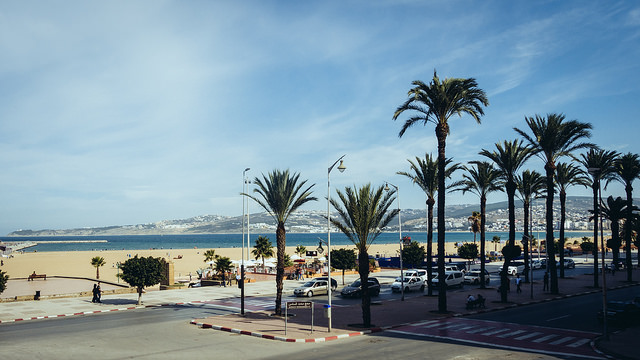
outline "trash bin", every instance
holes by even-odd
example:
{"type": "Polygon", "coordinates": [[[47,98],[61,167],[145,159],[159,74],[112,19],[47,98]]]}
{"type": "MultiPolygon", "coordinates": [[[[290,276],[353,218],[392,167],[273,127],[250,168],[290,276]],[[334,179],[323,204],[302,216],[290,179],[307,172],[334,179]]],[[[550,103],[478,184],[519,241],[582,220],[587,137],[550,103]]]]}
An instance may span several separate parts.
{"type": "Polygon", "coordinates": [[[34,300],[40,300],[41,291],[36,291],[35,295],[34,296],[34,300]]]}

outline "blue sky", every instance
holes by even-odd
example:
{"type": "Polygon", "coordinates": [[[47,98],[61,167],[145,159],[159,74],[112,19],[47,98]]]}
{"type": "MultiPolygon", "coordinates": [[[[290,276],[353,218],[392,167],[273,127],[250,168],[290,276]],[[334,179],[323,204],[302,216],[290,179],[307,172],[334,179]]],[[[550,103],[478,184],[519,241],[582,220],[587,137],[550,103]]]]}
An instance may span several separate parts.
{"type": "MultiPolygon", "coordinates": [[[[496,142],[517,137],[512,127],[525,127],[524,117],[555,112],[593,124],[593,142],[608,150],[639,153],[640,55],[640,4],[633,1],[300,1],[156,1],[64,2],[39,1],[0,3],[0,235],[18,229],[89,227],[143,223],[206,214],[241,215],[242,170],[249,166],[252,178],[276,168],[294,170],[315,185],[315,195],[321,200],[304,209],[326,209],[326,170],[335,160],[345,153],[345,173],[332,172],[331,182],[334,187],[390,182],[400,186],[401,208],[424,208],[424,193],[395,172],[408,169],[408,160],[437,150],[433,125],[416,125],[398,139],[402,121],[391,121],[396,107],[405,101],[412,80],[430,81],[435,68],[440,77],[474,77],[491,101],[480,126],[467,116],[452,119],[446,155],[461,163],[475,159],[482,148],[492,149],[496,142]]],[[[450,194],[448,204],[478,203],[476,195],[450,194]]],[[[622,186],[610,186],[606,194],[623,195],[622,186]]],[[[589,191],[576,187],[569,195],[589,195],[589,191]]],[[[527,167],[542,170],[540,162],[533,159],[527,167]]],[[[504,193],[497,193],[489,201],[506,200],[504,193]]]]}

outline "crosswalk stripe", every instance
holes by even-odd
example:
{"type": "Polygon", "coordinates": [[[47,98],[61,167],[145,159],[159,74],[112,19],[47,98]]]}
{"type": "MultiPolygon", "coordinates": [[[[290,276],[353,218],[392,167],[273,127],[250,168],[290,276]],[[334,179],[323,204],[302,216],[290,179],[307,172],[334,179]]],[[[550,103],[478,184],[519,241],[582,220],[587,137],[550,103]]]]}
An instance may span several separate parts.
{"type": "Polygon", "coordinates": [[[519,334],[527,332],[524,330],[517,330],[510,333],[509,333],[498,335],[499,338],[505,338],[515,336],[519,334]]]}
{"type": "Polygon", "coordinates": [[[462,326],[462,324],[454,324],[446,326],[440,328],[441,330],[450,329],[456,328],[462,326]]]}
{"type": "Polygon", "coordinates": [[[480,334],[482,335],[489,336],[497,334],[502,332],[506,332],[512,330],[510,329],[498,329],[500,330],[491,331],[486,333],[480,334]]]}
{"type": "Polygon", "coordinates": [[[483,331],[495,329],[495,327],[481,327],[481,328],[473,330],[468,331],[465,333],[473,334],[478,333],[483,331]]]}
{"type": "Polygon", "coordinates": [[[542,342],[558,336],[559,335],[552,334],[533,340],[532,342],[536,343],[540,343],[542,342]]]}
{"type": "Polygon", "coordinates": [[[590,341],[590,339],[582,339],[570,344],[569,344],[565,346],[572,347],[578,347],[590,341]]]}
{"type": "Polygon", "coordinates": [[[558,345],[565,342],[575,339],[575,337],[568,336],[570,337],[565,337],[558,340],[554,341],[549,344],[553,345],[558,345]]]}
{"type": "Polygon", "coordinates": [[[538,332],[532,332],[534,333],[530,333],[526,335],[525,335],[515,338],[515,340],[524,340],[533,337],[543,334],[544,333],[538,332]]]}

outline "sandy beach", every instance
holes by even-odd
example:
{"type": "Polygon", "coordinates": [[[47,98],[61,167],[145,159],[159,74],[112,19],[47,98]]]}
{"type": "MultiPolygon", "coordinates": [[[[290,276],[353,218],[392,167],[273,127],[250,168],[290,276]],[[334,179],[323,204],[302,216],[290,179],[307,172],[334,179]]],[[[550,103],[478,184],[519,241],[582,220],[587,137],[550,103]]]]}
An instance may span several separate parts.
{"type": "MultiPolygon", "coordinates": [[[[197,278],[196,270],[207,267],[203,254],[207,249],[137,250],[74,251],[68,252],[36,252],[14,253],[12,258],[3,258],[4,264],[0,269],[8,273],[11,278],[25,278],[34,271],[38,274],[45,274],[49,276],[67,276],[96,278],[96,269],[90,264],[92,257],[99,256],[105,259],[106,264],[100,268],[100,279],[116,282],[118,270],[116,266],[116,262],[123,262],[136,255],[143,257],[151,256],[163,258],[172,261],[174,265],[174,275],[176,279],[188,279],[190,272],[194,279],[197,278]]],[[[398,256],[399,245],[380,245],[372,244],[369,250],[369,255],[392,256],[398,256]]],[[[242,248],[214,248],[217,255],[229,257],[233,260],[240,260],[242,252],[242,248]]],[[[446,252],[451,254],[456,253],[455,246],[448,242],[446,252]]],[[[292,257],[295,253],[295,246],[287,246],[286,253],[292,257]]],[[[333,249],[342,248],[356,249],[352,246],[334,246],[333,249]]]]}
{"type": "MultiPolygon", "coordinates": [[[[12,258],[3,258],[4,264],[0,269],[8,273],[11,279],[25,278],[34,271],[38,274],[45,274],[49,276],[68,276],[92,278],[96,278],[96,269],[89,263],[94,256],[102,256],[107,264],[100,268],[100,279],[108,281],[117,282],[117,262],[123,262],[136,255],[144,257],[150,256],[164,258],[173,262],[175,279],[189,279],[189,273],[195,280],[197,277],[196,270],[207,267],[203,255],[207,248],[200,249],[186,249],[126,250],[81,251],[61,252],[36,252],[14,253],[12,258]]],[[[391,244],[372,244],[369,250],[370,255],[385,257],[398,256],[399,250],[399,245],[391,244]]],[[[242,252],[242,248],[214,248],[217,255],[229,257],[233,260],[240,260],[242,252]]],[[[453,242],[447,243],[445,253],[450,254],[458,254],[453,242]]],[[[287,246],[286,253],[291,256],[295,255],[295,246],[287,246]]],[[[494,251],[494,244],[486,243],[486,251],[494,251]]],[[[334,246],[333,249],[342,248],[356,249],[352,246],[334,246]]],[[[437,251],[435,241],[433,247],[434,256],[437,251]]],[[[573,239],[567,243],[572,243],[573,239]]],[[[250,254],[249,258],[253,258],[250,254]]]]}

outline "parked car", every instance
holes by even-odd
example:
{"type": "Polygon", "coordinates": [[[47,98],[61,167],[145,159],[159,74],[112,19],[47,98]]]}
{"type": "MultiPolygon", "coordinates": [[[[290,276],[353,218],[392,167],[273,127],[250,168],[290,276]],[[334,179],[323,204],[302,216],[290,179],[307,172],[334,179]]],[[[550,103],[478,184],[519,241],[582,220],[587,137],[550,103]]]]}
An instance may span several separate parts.
{"type": "Polygon", "coordinates": [[[428,281],[427,280],[427,270],[423,269],[409,269],[403,271],[403,275],[405,278],[418,277],[424,282],[428,281]]]}
{"type": "Polygon", "coordinates": [[[524,270],[525,265],[524,262],[512,262],[510,266],[508,268],[507,273],[514,276],[518,274],[522,274],[524,270]]]}
{"type": "Polygon", "coordinates": [[[425,282],[419,277],[412,276],[414,277],[406,277],[403,279],[399,277],[395,279],[395,282],[391,286],[392,292],[401,292],[404,287],[404,292],[413,291],[423,291],[425,287],[425,282]]]}
{"type": "MultiPolygon", "coordinates": [[[[351,284],[343,288],[341,292],[341,296],[346,297],[361,297],[363,293],[362,284],[359,278],[351,284]]],[[[379,295],[380,291],[380,284],[376,277],[368,277],[368,288],[370,296],[375,296],[379,295]]]]}
{"type": "MultiPolygon", "coordinates": [[[[640,319],[640,304],[636,301],[607,301],[607,320],[619,325],[636,324],[640,319]]],[[[603,321],[603,312],[601,308],[597,315],[599,321],[603,321]]]]}
{"type": "MultiPolygon", "coordinates": [[[[564,268],[567,269],[571,269],[575,268],[575,264],[574,260],[570,259],[564,259],[564,268]]],[[[557,261],[556,265],[559,269],[560,264],[560,263],[561,262],[557,261]]]]}
{"type": "MultiPolygon", "coordinates": [[[[447,287],[452,287],[457,286],[462,287],[464,279],[462,271],[445,271],[445,282],[447,287]]],[[[431,281],[431,282],[435,289],[439,284],[438,274],[437,273],[431,281]]]]}
{"type": "Polygon", "coordinates": [[[303,296],[310,297],[316,295],[327,294],[328,290],[327,284],[327,280],[321,280],[315,279],[310,281],[309,281],[294,290],[294,295],[299,296],[303,296]]]}
{"type": "Polygon", "coordinates": [[[531,266],[534,270],[538,269],[542,269],[546,268],[546,259],[540,259],[538,260],[534,260],[531,262],[531,266]]]}
{"type": "MultiPolygon", "coordinates": [[[[331,281],[332,287],[331,285],[331,290],[334,291],[337,289],[338,284],[336,279],[332,277],[331,281]]],[[[317,280],[321,280],[328,281],[328,277],[318,277],[313,279],[317,280]]]]}
{"type": "MultiPolygon", "coordinates": [[[[481,270],[479,269],[473,269],[464,275],[464,283],[467,284],[480,284],[481,278],[481,270]]],[[[485,269],[485,274],[484,276],[485,284],[489,284],[490,280],[490,276],[489,272],[485,269]]]]}

